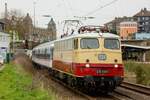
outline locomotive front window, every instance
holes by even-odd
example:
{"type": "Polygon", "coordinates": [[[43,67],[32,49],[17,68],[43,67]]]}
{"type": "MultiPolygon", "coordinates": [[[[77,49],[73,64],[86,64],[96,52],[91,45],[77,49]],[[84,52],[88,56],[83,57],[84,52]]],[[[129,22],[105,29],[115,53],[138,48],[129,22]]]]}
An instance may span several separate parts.
{"type": "Polygon", "coordinates": [[[118,39],[105,39],[104,42],[104,47],[108,49],[119,49],[120,48],[120,44],[118,39]]]}
{"type": "Polygon", "coordinates": [[[97,38],[82,38],[80,42],[81,48],[84,49],[95,49],[99,48],[99,42],[97,38]]]}

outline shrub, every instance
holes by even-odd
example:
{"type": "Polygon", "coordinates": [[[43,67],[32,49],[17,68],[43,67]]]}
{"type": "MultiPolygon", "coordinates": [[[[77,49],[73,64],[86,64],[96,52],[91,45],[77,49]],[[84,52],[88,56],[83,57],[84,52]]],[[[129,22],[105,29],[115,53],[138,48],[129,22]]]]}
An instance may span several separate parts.
{"type": "Polygon", "coordinates": [[[135,62],[127,61],[129,62],[125,62],[125,69],[126,73],[131,72],[135,73],[136,77],[136,81],[138,84],[149,85],[150,87],[150,64],[139,63],[135,62]]]}
{"type": "Polygon", "coordinates": [[[146,78],[145,76],[145,72],[141,66],[137,66],[135,71],[136,77],[136,81],[138,84],[142,84],[146,78]]]}

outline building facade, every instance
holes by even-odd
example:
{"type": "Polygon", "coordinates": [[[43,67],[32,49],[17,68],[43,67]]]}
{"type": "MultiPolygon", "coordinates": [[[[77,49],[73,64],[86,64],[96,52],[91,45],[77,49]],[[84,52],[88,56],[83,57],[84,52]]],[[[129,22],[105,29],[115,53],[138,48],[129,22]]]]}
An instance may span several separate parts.
{"type": "Polygon", "coordinates": [[[56,32],[56,25],[52,17],[49,23],[48,22],[48,27],[47,28],[49,36],[50,36],[50,40],[56,40],[56,35],[57,37],[56,32]]]}
{"type": "Polygon", "coordinates": [[[138,32],[141,33],[143,32],[150,33],[150,11],[148,11],[145,7],[144,9],[140,9],[142,10],[133,16],[136,21],[137,19],[138,25],[138,32]]]}
{"type": "Polygon", "coordinates": [[[121,22],[120,25],[120,33],[119,31],[121,39],[131,39],[129,38],[133,35],[132,34],[137,32],[137,22],[131,21],[127,21],[125,22],[121,22]]]}
{"type": "Polygon", "coordinates": [[[0,54],[4,59],[5,61],[6,59],[7,53],[9,53],[10,47],[10,35],[3,32],[0,32],[0,54]]]}
{"type": "Polygon", "coordinates": [[[134,18],[133,17],[129,17],[123,16],[125,17],[117,17],[113,20],[105,24],[104,24],[106,28],[107,26],[107,29],[111,32],[116,32],[119,36],[120,34],[120,23],[126,21],[134,21],[134,18]]]}
{"type": "Polygon", "coordinates": [[[5,24],[3,19],[0,19],[0,32],[3,32],[4,30],[5,24]]]}
{"type": "Polygon", "coordinates": [[[132,39],[139,40],[150,40],[150,33],[135,33],[132,35],[132,39]]]}
{"type": "Polygon", "coordinates": [[[24,32],[25,36],[25,39],[28,39],[31,34],[32,34],[33,28],[32,20],[28,12],[26,16],[23,20],[23,27],[25,34],[24,32]]]}
{"type": "Polygon", "coordinates": [[[27,14],[26,16],[23,20],[23,24],[25,32],[25,37],[27,38],[24,38],[30,41],[41,42],[47,41],[51,41],[56,39],[56,25],[53,19],[53,17],[48,24],[48,27],[46,28],[37,27],[33,26],[33,22],[31,17],[30,17],[28,13],[27,14]]]}

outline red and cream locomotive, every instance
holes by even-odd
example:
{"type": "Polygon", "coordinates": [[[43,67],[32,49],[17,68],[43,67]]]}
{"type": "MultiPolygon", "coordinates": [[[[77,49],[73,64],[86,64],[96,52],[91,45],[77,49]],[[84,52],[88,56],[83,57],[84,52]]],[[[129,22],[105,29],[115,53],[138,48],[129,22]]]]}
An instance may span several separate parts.
{"type": "Polygon", "coordinates": [[[41,44],[40,45],[33,48],[32,55],[32,61],[35,63],[48,68],[49,69],[51,74],[67,83],[72,86],[81,87],[86,89],[84,90],[90,90],[106,92],[112,91],[114,89],[119,85],[120,85],[123,80],[124,74],[124,68],[122,60],[122,55],[119,36],[109,33],[101,33],[94,28],[95,27],[90,28],[86,26],[82,27],[78,30],[78,34],[73,34],[54,41],[41,44]]]}

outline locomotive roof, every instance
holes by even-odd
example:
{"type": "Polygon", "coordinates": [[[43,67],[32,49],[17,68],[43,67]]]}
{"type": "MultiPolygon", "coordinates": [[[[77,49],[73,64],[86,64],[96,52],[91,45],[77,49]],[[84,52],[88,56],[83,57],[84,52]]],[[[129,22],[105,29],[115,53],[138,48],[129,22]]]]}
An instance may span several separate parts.
{"type": "Polygon", "coordinates": [[[85,33],[75,34],[61,38],[62,39],[55,40],[58,41],[67,39],[76,38],[86,38],[84,37],[89,38],[99,38],[97,37],[106,38],[119,38],[119,36],[111,33],[103,33],[101,34],[103,35],[99,35],[102,33],[93,33],[95,32],[91,33],[85,33]]]}
{"type": "Polygon", "coordinates": [[[54,42],[68,39],[77,38],[99,38],[97,37],[106,38],[119,38],[119,36],[111,33],[102,33],[102,35],[99,34],[101,33],[96,33],[92,32],[94,33],[85,33],[75,34],[61,38],[62,39],[57,39],[57,40],[44,43],[41,44],[33,48],[33,50],[38,48],[42,48],[49,45],[49,46],[53,47],[54,46],[54,42]]]}
{"type": "Polygon", "coordinates": [[[33,50],[38,48],[42,48],[46,46],[54,47],[52,46],[54,46],[54,42],[52,41],[44,43],[43,43],[39,45],[37,45],[37,46],[33,48],[33,50]]]}

